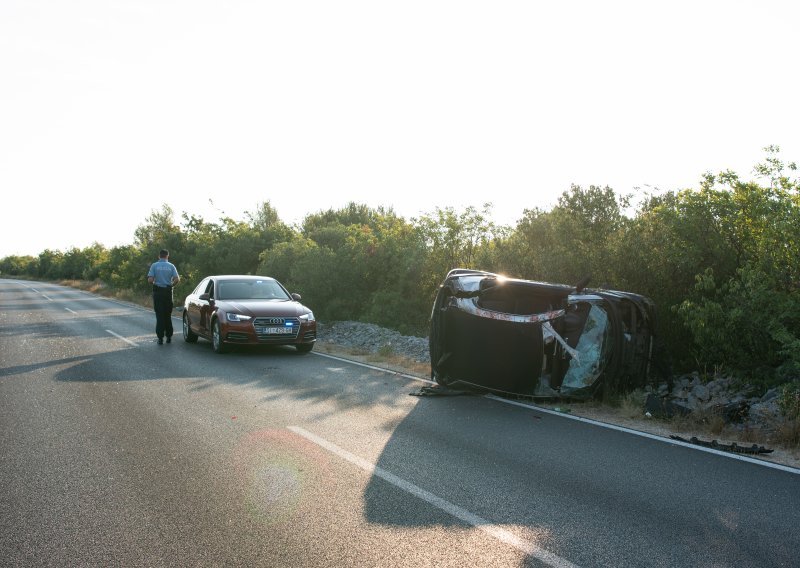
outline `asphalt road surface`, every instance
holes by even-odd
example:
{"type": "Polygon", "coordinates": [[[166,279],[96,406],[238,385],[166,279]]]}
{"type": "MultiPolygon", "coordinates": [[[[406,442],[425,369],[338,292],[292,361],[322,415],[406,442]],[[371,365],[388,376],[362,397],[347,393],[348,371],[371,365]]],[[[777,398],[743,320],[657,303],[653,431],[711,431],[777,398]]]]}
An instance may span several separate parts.
{"type": "Polygon", "coordinates": [[[170,345],[156,345],[153,312],[53,284],[0,280],[0,566],[247,566],[579,566],[583,567],[686,566],[800,566],[800,472],[617,430],[488,397],[409,397],[425,383],[414,378],[318,354],[299,355],[293,348],[243,349],[217,356],[205,340],[187,345],[178,334],[170,345]]]}

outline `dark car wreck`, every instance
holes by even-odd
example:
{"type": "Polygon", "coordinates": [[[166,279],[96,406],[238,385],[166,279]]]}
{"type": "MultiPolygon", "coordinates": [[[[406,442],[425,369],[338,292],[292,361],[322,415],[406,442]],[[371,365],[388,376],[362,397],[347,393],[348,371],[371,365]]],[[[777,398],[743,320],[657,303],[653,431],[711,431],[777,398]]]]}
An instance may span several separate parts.
{"type": "Polygon", "coordinates": [[[535,397],[587,399],[593,397],[603,386],[628,389],[647,384],[654,341],[656,313],[654,303],[646,297],[628,292],[584,288],[586,282],[573,286],[509,278],[483,271],[456,269],[450,272],[439,289],[433,306],[429,339],[432,379],[444,386],[462,385],[500,393],[535,397]]]}

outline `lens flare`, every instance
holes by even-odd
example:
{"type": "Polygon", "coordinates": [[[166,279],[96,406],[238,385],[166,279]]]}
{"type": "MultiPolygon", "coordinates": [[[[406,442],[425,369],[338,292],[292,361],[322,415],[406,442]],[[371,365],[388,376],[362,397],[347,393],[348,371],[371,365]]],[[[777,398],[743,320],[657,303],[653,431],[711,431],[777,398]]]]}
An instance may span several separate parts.
{"type": "Polygon", "coordinates": [[[277,524],[286,522],[313,503],[312,494],[319,486],[319,481],[325,479],[325,472],[328,467],[328,457],[319,447],[287,430],[263,430],[247,434],[237,446],[233,454],[234,465],[240,489],[240,499],[245,510],[262,523],[277,524]]]}

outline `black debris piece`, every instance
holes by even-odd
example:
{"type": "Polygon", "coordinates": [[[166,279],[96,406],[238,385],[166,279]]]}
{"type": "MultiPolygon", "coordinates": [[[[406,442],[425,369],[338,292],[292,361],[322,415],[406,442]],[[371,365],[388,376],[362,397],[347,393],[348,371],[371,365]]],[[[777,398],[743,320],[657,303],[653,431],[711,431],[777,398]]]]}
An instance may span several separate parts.
{"type": "Polygon", "coordinates": [[[451,396],[472,395],[477,393],[471,390],[461,390],[439,385],[434,385],[432,386],[426,386],[421,388],[417,391],[409,393],[412,396],[451,396]]]}
{"type": "Polygon", "coordinates": [[[645,403],[645,411],[650,413],[653,417],[660,418],[671,418],[675,416],[686,416],[691,413],[691,409],[686,406],[664,399],[653,393],[649,393],[645,403]]]}
{"type": "Polygon", "coordinates": [[[722,444],[716,440],[706,441],[700,440],[696,437],[686,439],[676,435],[671,435],[670,438],[677,440],[723,451],[727,451],[735,453],[746,454],[763,454],[772,453],[774,449],[768,449],[764,447],[754,444],[751,446],[738,446],[735,442],[728,444],[722,444]]]}

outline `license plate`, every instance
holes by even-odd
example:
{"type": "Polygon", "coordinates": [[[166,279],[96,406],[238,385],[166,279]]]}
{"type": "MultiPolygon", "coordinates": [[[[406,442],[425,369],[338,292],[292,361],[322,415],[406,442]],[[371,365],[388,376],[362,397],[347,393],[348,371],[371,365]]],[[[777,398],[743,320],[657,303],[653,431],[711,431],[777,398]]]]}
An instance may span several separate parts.
{"type": "Polygon", "coordinates": [[[291,327],[287,327],[260,327],[256,328],[256,332],[260,334],[276,335],[293,334],[295,330],[291,327]]]}

